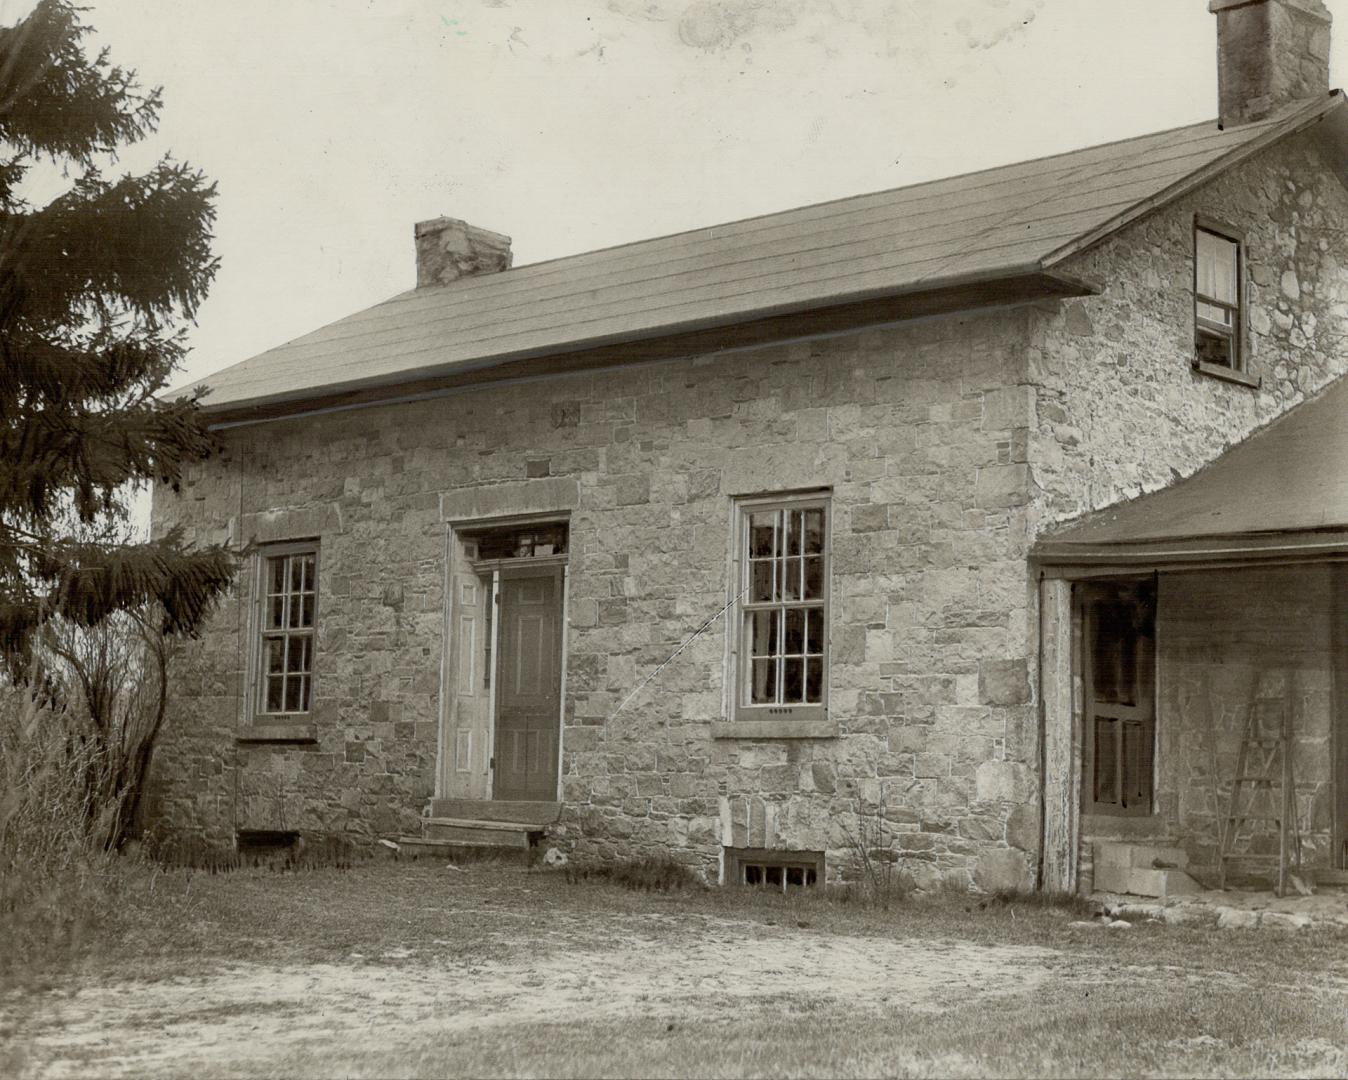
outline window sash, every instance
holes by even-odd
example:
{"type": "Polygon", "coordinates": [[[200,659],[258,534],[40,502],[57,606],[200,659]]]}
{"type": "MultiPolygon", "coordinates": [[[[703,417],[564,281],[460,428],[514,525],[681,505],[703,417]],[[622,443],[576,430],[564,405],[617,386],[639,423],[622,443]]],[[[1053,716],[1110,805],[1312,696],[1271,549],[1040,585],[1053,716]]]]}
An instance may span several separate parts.
{"type": "MultiPolygon", "coordinates": [[[[1196,219],[1194,231],[1194,275],[1193,279],[1195,339],[1215,339],[1227,343],[1225,360],[1208,360],[1238,371],[1244,370],[1243,312],[1244,296],[1244,251],[1242,239],[1196,219]]],[[[1195,363],[1204,359],[1202,347],[1197,346],[1195,363]]]]}
{"type": "Polygon", "coordinates": [[[739,506],[736,552],[739,612],[735,633],[735,685],[731,700],[733,713],[741,717],[788,712],[797,719],[820,715],[826,711],[828,672],[829,499],[817,496],[785,497],[742,502],[739,506]]]}
{"type": "Polygon", "coordinates": [[[274,547],[263,551],[259,568],[257,639],[255,659],[254,715],[271,717],[308,714],[311,710],[316,641],[318,549],[315,545],[274,547]]]}

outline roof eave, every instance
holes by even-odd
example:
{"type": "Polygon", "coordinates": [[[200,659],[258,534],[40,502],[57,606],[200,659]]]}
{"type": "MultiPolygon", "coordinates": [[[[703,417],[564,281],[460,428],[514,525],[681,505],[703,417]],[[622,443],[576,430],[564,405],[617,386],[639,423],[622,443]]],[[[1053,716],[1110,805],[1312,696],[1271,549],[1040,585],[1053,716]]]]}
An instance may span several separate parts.
{"type": "Polygon", "coordinates": [[[1114,569],[1120,572],[1173,567],[1299,562],[1348,558],[1348,526],[1183,537],[1147,538],[1108,542],[1041,540],[1032,547],[1030,557],[1034,564],[1045,569],[1114,569]]]}
{"type": "Polygon", "coordinates": [[[440,396],[469,387],[508,381],[554,377],[575,372],[726,352],[788,341],[832,336],[927,317],[1019,304],[1037,300],[1099,294],[1102,286],[1059,270],[1047,270],[1036,263],[958,277],[928,280],[903,289],[832,297],[827,301],[762,308],[730,318],[653,327],[640,333],[599,337],[555,347],[504,354],[435,368],[420,368],[367,379],[219,403],[203,402],[200,408],[215,428],[440,396]]]}

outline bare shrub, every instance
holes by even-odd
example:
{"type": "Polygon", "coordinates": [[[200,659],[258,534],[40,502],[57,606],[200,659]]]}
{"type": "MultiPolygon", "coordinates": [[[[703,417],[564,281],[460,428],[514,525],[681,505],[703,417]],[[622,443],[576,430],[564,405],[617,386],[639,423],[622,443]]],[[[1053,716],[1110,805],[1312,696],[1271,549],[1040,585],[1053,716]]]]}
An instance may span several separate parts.
{"type": "Polygon", "coordinates": [[[114,615],[87,629],[56,619],[46,620],[22,681],[0,681],[0,938],[13,944],[0,952],[0,973],[13,977],[30,967],[51,972],[80,953],[89,932],[113,910],[131,867],[113,854],[132,837],[146,774],[165,715],[170,644],[144,612],[114,615]]]}
{"type": "Polygon", "coordinates": [[[96,804],[87,778],[102,775],[105,766],[94,746],[71,739],[65,711],[43,702],[31,688],[7,684],[0,687],[0,938],[8,943],[0,952],[0,976],[13,976],[33,964],[48,966],[75,955],[92,924],[109,909],[116,877],[103,842],[120,807],[96,804]]]}
{"type": "Polygon", "coordinates": [[[887,807],[883,793],[877,805],[869,811],[858,797],[855,828],[850,827],[845,817],[840,819],[839,824],[859,878],[848,882],[835,891],[837,898],[845,902],[856,901],[887,910],[891,905],[903,902],[910,898],[917,887],[913,876],[902,867],[900,854],[896,849],[894,832],[887,818],[887,807]]]}
{"type": "Polygon", "coordinates": [[[91,627],[82,627],[65,620],[50,620],[44,625],[43,646],[71,750],[70,767],[83,770],[91,825],[98,823],[98,836],[106,847],[120,850],[132,837],[139,815],[144,784],[167,710],[169,666],[177,641],[160,632],[161,621],[150,612],[128,611],[114,614],[91,627]]]}

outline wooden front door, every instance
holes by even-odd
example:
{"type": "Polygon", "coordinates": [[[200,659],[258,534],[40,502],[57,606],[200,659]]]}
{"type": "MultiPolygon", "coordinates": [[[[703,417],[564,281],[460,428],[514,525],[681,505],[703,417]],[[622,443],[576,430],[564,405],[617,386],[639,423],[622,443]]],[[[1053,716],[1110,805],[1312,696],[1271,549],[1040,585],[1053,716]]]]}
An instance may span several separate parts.
{"type": "Polygon", "coordinates": [[[562,581],[560,571],[550,568],[541,571],[503,571],[499,582],[496,722],[494,751],[495,765],[493,798],[503,800],[532,800],[549,801],[556,800],[560,725],[562,581]]]}

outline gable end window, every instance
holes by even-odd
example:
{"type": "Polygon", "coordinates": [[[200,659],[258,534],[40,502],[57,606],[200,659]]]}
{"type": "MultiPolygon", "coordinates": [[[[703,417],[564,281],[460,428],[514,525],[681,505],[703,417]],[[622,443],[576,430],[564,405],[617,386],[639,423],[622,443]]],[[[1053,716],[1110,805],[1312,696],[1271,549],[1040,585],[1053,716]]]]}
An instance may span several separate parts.
{"type": "Polygon", "coordinates": [[[736,549],[738,605],[738,621],[735,643],[733,715],[737,720],[824,720],[827,700],[829,576],[829,500],[825,494],[742,500],[737,507],[738,524],[736,549]]]}
{"type": "Polygon", "coordinates": [[[318,598],[317,581],[318,549],[317,543],[275,545],[262,550],[258,594],[258,629],[254,715],[260,718],[299,716],[311,711],[318,598]]]}
{"type": "Polygon", "coordinates": [[[1195,368],[1210,374],[1245,373],[1244,308],[1244,253],[1240,233],[1228,227],[1215,225],[1199,219],[1195,223],[1194,238],[1195,368]]]}

